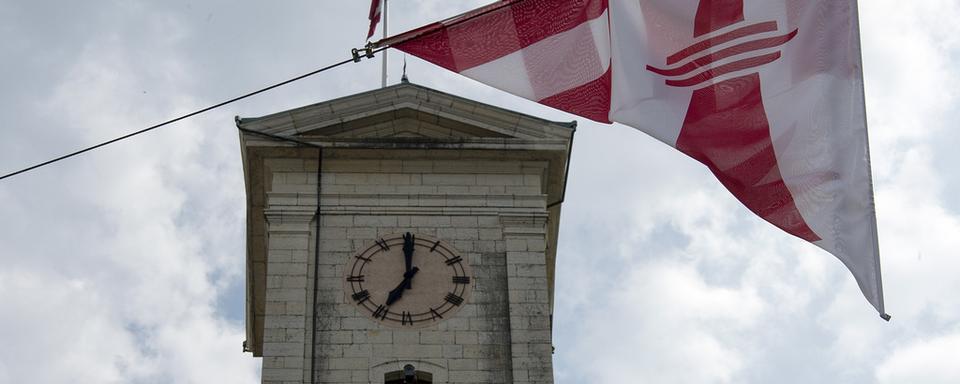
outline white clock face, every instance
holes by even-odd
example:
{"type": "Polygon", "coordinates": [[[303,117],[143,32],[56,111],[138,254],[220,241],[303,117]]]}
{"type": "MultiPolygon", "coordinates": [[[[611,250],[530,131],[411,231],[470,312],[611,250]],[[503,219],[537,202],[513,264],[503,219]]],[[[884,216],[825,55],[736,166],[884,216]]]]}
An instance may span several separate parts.
{"type": "Polygon", "coordinates": [[[419,327],[431,325],[450,317],[466,303],[472,290],[473,281],[467,261],[445,242],[426,236],[408,233],[385,236],[356,253],[347,261],[344,278],[347,300],[357,305],[358,310],[380,323],[393,327],[419,327]]]}

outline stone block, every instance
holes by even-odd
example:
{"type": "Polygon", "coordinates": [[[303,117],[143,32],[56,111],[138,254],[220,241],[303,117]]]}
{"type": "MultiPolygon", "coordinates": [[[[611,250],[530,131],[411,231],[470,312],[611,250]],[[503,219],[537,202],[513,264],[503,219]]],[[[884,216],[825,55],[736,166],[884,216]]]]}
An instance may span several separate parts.
{"type": "Polygon", "coordinates": [[[352,240],[342,239],[320,239],[321,250],[329,252],[351,252],[355,251],[352,240]]]}
{"type": "Polygon", "coordinates": [[[367,342],[373,344],[388,344],[393,343],[393,332],[386,330],[368,330],[367,333],[367,342]]]}
{"type": "Polygon", "coordinates": [[[354,218],[355,226],[360,227],[368,227],[372,228],[381,227],[396,227],[398,224],[398,218],[394,216],[369,216],[359,215],[354,218]]]}
{"type": "Polygon", "coordinates": [[[545,277],[513,277],[509,279],[509,290],[519,290],[542,289],[547,287],[547,282],[545,277]]]}
{"type": "Polygon", "coordinates": [[[325,358],[334,357],[343,357],[344,350],[345,346],[343,345],[327,344],[319,342],[316,348],[317,357],[318,356],[325,358]]]}
{"type": "Polygon", "coordinates": [[[454,235],[451,239],[460,240],[477,240],[479,237],[477,228],[455,228],[454,235]]]}
{"type": "Polygon", "coordinates": [[[372,345],[368,344],[354,344],[352,345],[346,345],[342,347],[342,351],[343,357],[368,357],[372,356],[372,345]]]}
{"type": "Polygon", "coordinates": [[[470,187],[461,185],[441,185],[437,187],[437,193],[443,195],[461,194],[466,194],[470,193],[470,187]]]}
{"type": "Polygon", "coordinates": [[[349,227],[354,225],[354,216],[350,215],[341,215],[323,214],[321,221],[322,227],[326,228],[333,227],[349,227]]]}
{"type": "Polygon", "coordinates": [[[266,356],[280,357],[297,356],[302,356],[304,351],[304,347],[303,343],[270,343],[264,342],[263,347],[263,355],[266,356]]]}
{"type": "Polygon", "coordinates": [[[341,325],[342,329],[347,330],[359,330],[368,329],[372,325],[371,321],[365,318],[357,317],[346,317],[341,320],[341,325]]]}
{"type": "Polygon", "coordinates": [[[279,288],[283,288],[283,275],[275,275],[271,276],[267,276],[266,281],[266,289],[279,288]]]}
{"type": "Polygon", "coordinates": [[[393,347],[393,355],[400,358],[438,358],[442,357],[442,347],[439,345],[420,345],[416,344],[412,345],[406,345],[394,344],[393,347]]]}
{"type": "Polygon", "coordinates": [[[469,330],[469,319],[460,317],[456,317],[451,319],[447,320],[440,325],[440,329],[445,330],[450,330],[454,331],[461,330],[469,330]]]}
{"type": "Polygon", "coordinates": [[[422,183],[426,185],[445,185],[468,186],[477,184],[478,175],[468,174],[428,174],[422,174],[422,183]]]}
{"type": "Polygon", "coordinates": [[[534,252],[542,252],[546,250],[546,243],[545,239],[541,238],[536,238],[532,239],[526,239],[527,245],[527,250],[534,252]]]}
{"type": "Polygon", "coordinates": [[[321,374],[320,379],[317,383],[346,383],[350,381],[353,376],[352,371],[344,369],[335,370],[331,370],[327,369],[321,374]]]}
{"type": "Polygon", "coordinates": [[[525,277],[546,277],[546,265],[537,265],[521,264],[512,266],[516,268],[516,276],[525,277]]]}
{"type": "Polygon", "coordinates": [[[329,332],[324,332],[324,336],[329,343],[336,344],[353,344],[353,332],[349,331],[327,331],[329,332]]]}
{"type": "Polygon", "coordinates": [[[400,345],[411,345],[420,343],[421,336],[419,331],[411,330],[398,330],[393,332],[393,343],[400,345]]]}
{"type": "Polygon", "coordinates": [[[480,228],[478,231],[478,238],[481,240],[499,240],[503,237],[502,231],[498,228],[480,228]]]}
{"type": "Polygon", "coordinates": [[[302,369],[304,364],[304,357],[283,357],[283,368],[298,368],[302,369]]]}
{"type": "Polygon", "coordinates": [[[488,380],[490,375],[489,371],[449,371],[449,378],[450,382],[455,383],[484,383],[489,382],[488,380]]]}
{"type": "Polygon", "coordinates": [[[301,288],[306,287],[307,281],[307,277],[304,275],[297,276],[282,276],[282,288],[301,288]]]}
{"type": "Polygon", "coordinates": [[[481,174],[476,176],[476,183],[480,185],[499,186],[520,186],[524,185],[524,175],[516,174],[481,174]]]}
{"type": "Polygon", "coordinates": [[[305,235],[270,234],[268,241],[268,247],[272,250],[307,250],[309,247],[309,237],[305,235]]]}
{"type": "Polygon", "coordinates": [[[412,197],[408,195],[396,194],[385,194],[379,196],[378,205],[384,207],[399,207],[415,205],[417,199],[412,197]]]}
{"type": "Polygon", "coordinates": [[[442,353],[442,358],[459,358],[463,357],[463,345],[453,345],[445,344],[441,345],[442,353]]]}
{"type": "Polygon", "coordinates": [[[467,345],[478,344],[478,332],[474,331],[457,331],[455,334],[455,343],[459,345],[467,345]]]}
{"type": "Polygon", "coordinates": [[[285,329],[281,328],[265,328],[263,331],[263,339],[264,343],[281,343],[286,341],[285,329]]]}
{"type": "Polygon", "coordinates": [[[425,331],[420,331],[420,337],[419,342],[422,344],[430,344],[449,345],[454,343],[455,339],[454,333],[450,332],[440,331],[431,331],[427,330],[425,331]]]}
{"type": "Polygon", "coordinates": [[[285,288],[283,289],[266,289],[266,297],[267,301],[281,302],[292,301],[303,301],[306,297],[306,289],[293,289],[285,288]]]}
{"type": "Polygon", "coordinates": [[[512,252],[508,251],[507,256],[507,264],[527,264],[540,265],[545,264],[545,257],[544,253],[540,252],[512,252]]]}
{"type": "Polygon", "coordinates": [[[303,369],[295,368],[266,368],[262,370],[261,376],[263,383],[274,383],[295,382],[299,383],[302,379],[303,369]]]}
{"type": "Polygon", "coordinates": [[[535,187],[539,189],[541,186],[541,176],[538,174],[524,174],[523,177],[523,182],[525,186],[531,186],[535,187]]]}
{"type": "Polygon", "coordinates": [[[353,227],[347,228],[346,235],[347,239],[360,239],[367,240],[374,239],[376,235],[376,229],[368,227],[353,227]]]}
{"type": "Polygon", "coordinates": [[[364,357],[354,357],[350,358],[346,357],[340,358],[332,358],[328,359],[331,369],[336,370],[366,369],[369,367],[368,358],[364,357]]]}
{"type": "Polygon", "coordinates": [[[410,225],[416,227],[451,227],[451,218],[448,216],[410,216],[410,225]]]}
{"type": "Polygon", "coordinates": [[[410,174],[396,173],[391,173],[388,177],[388,181],[389,185],[395,185],[393,186],[404,185],[411,185],[411,179],[410,174]]]}
{"type": "Polygon", "coordinates": [[[369,381],[369,372],[366,370],[356,370],[352,371],[352,382],[355,383],[368,383],[369,381]]]}
{"type": "Polygon", "coordinates": [[[449,370],[457,370],[461,371],[472,370],[478,370],[478,361],[475,359],[449,359],[447,361],[449,370]]]}
{"type": "Polygon", "coordinates": [[[368,174],[362,173],[345,173],[336,173],[334,182],[337,184],[349,184],[353,185],[366,184],[368,183],[368,174]]]}
{"type": "Polygon", "coordinates": [[[527,251],[527,243],[525,239],[519,238],[508,238],[505,240],[506,248],[507,252],[523,252],[527,251]]]}
{"type": "Polygon", "coordinates": [[[514,330],[511,335],[511,343],[550,343],[552,339],[551,331],[547,330],[514,330]]]}
{"type": "Polygon", "coordinates": [[[303,316],[293,315],[282,315],[270,314],[265,317],[264,324],[264,329],[275,328],[303,328],[305,320],[303,316]]]}
{"type": "Polygon", "coordinates": [[[427,160],[402,160],[402,173],[416,173],[433,172],[433,161],[427,160]]]}
{"type": "Polygon", "coordinates": [[[346,235],[347,229],[344,227],[321,227],[320,234],[320,239],[323,240],[346,239],[346,235]]]}
{"type": "Polygon", "coordinates": [[[306,276],[307,266],[306,264],[296,263],[277,263],[271,262],[267,264],[267,272],[268,276],[306,276]]]}

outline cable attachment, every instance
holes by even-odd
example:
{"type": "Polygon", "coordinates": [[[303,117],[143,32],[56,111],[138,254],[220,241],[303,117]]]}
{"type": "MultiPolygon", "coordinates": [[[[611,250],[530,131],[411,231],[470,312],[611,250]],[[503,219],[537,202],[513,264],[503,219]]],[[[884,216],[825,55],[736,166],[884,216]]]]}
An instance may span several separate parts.
{"type": "Polygon", "coordinates": [[[368,45],[363,48],[352,48],[351,52],[354,62],[360,62],[363,57],[370,58],[374,58],[374,45],[370,44],[366,44],[368,45]]]}

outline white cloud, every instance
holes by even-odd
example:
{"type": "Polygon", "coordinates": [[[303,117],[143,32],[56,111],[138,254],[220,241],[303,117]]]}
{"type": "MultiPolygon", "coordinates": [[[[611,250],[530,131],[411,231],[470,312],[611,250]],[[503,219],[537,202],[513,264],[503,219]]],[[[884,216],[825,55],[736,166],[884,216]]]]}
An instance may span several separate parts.
{"type": "Polygon", "coordinates": [[[743,352],[730,342],[737,332],[749,327],[763,310],[763,304],[751,289],[733,289],[708,286],[695,270],[682,264],[670,262],[656,262],[637,266],[619,280],[620,289],[608,292],[586,312],[576,314],[576,321],[582,322],[582,335],[576,343],[560,347],[575,351],[576,357],[566,360],[561,371],[575,381],[585,378],[604,383],[630,382],[641,378],[645,381],[679,383],[734,382],[735,374],[745,366],[743,352]]]}
{"type": "Polygon", "coordinates": [[[957,363],[957,351],[960,351],[960,333],[954,333],[926,340],[922,339],[918,340],[892,352],[876,370],[877,379],[881,383],[908,383],[943,384],[960,382],[960,367],[957,363]]]}
{"type": "Polygon", "coordinates": [[[121,366],[140,366],[134,339],[123,331],[124,327],[114,312],[115,305],[90,287],[90,282],[55,274],[43,275],[13,268],[0,273],[0,302],[4,303],[4,315],[0,320],[5,343],[12,347],[0,352],[0,359],[6,366],[5,383],[30,381],[40,383],[86,382],[119,383],[122,376],[121,366]]]}
{"type": "MultiPolygon", "coordinates": [[[[203,119],[196,119],[91,153],[34,174],[32,189],[20,184],[7,185],[20,206],[0,209],[17,215],[17,222],[3,221],[4,269],[0,274],[0,301],[10,310],[0,320],[2,338],[13,346],[0,353],[2,377],[10,382],[60,383],[65,382],[133,383],[138,382],[258,382],[258,361],[240,350],[245,335],[241,324],[217,312],[217,301],[229,282],[242,279],[242,189],[235,135],[230,115],[216,114],[224,129],[205,128],[203,119]],[[209,141],[208,134],[227,132],[229,140],[209,141]]],[[[153,16],[140,25],[153,45],[144,46],[127,35],[111,33],[84,43],[79,56],[68,65],[48,97],[33,105],[53,125],[41,127],[46,135],[76,147],[138,129],[201,103],[181,90],[192,80],[178,44],[187,33],[177,21],[160,12],[134,7],[133,17],[153,16]],[[159,98],[147,94],[146,89],[165,95],[159,98]]]]}

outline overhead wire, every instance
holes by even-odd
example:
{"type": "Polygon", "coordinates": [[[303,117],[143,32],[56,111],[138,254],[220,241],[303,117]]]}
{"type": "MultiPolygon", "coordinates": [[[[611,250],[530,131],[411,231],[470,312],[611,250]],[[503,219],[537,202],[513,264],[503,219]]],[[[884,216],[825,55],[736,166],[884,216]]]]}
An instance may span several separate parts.
{"type": "MultiPolygon", "coordinates": [[[[70,158],[105,146],[120,141],[142,134],[209,111],[268,91],[317,74],[340,66],[351,62],[355,62],[359,61],[359,56],[355,53],[353,57],[274,84],[230,99],[183,115],[143,129],[108,140],[52,159],[0,176],[0,181],[5,179],[21,174],[70,158]]],[[[366,52],[366,57],[371,57],[375,54],[389,47],[384,46],[366,52]]]]}

